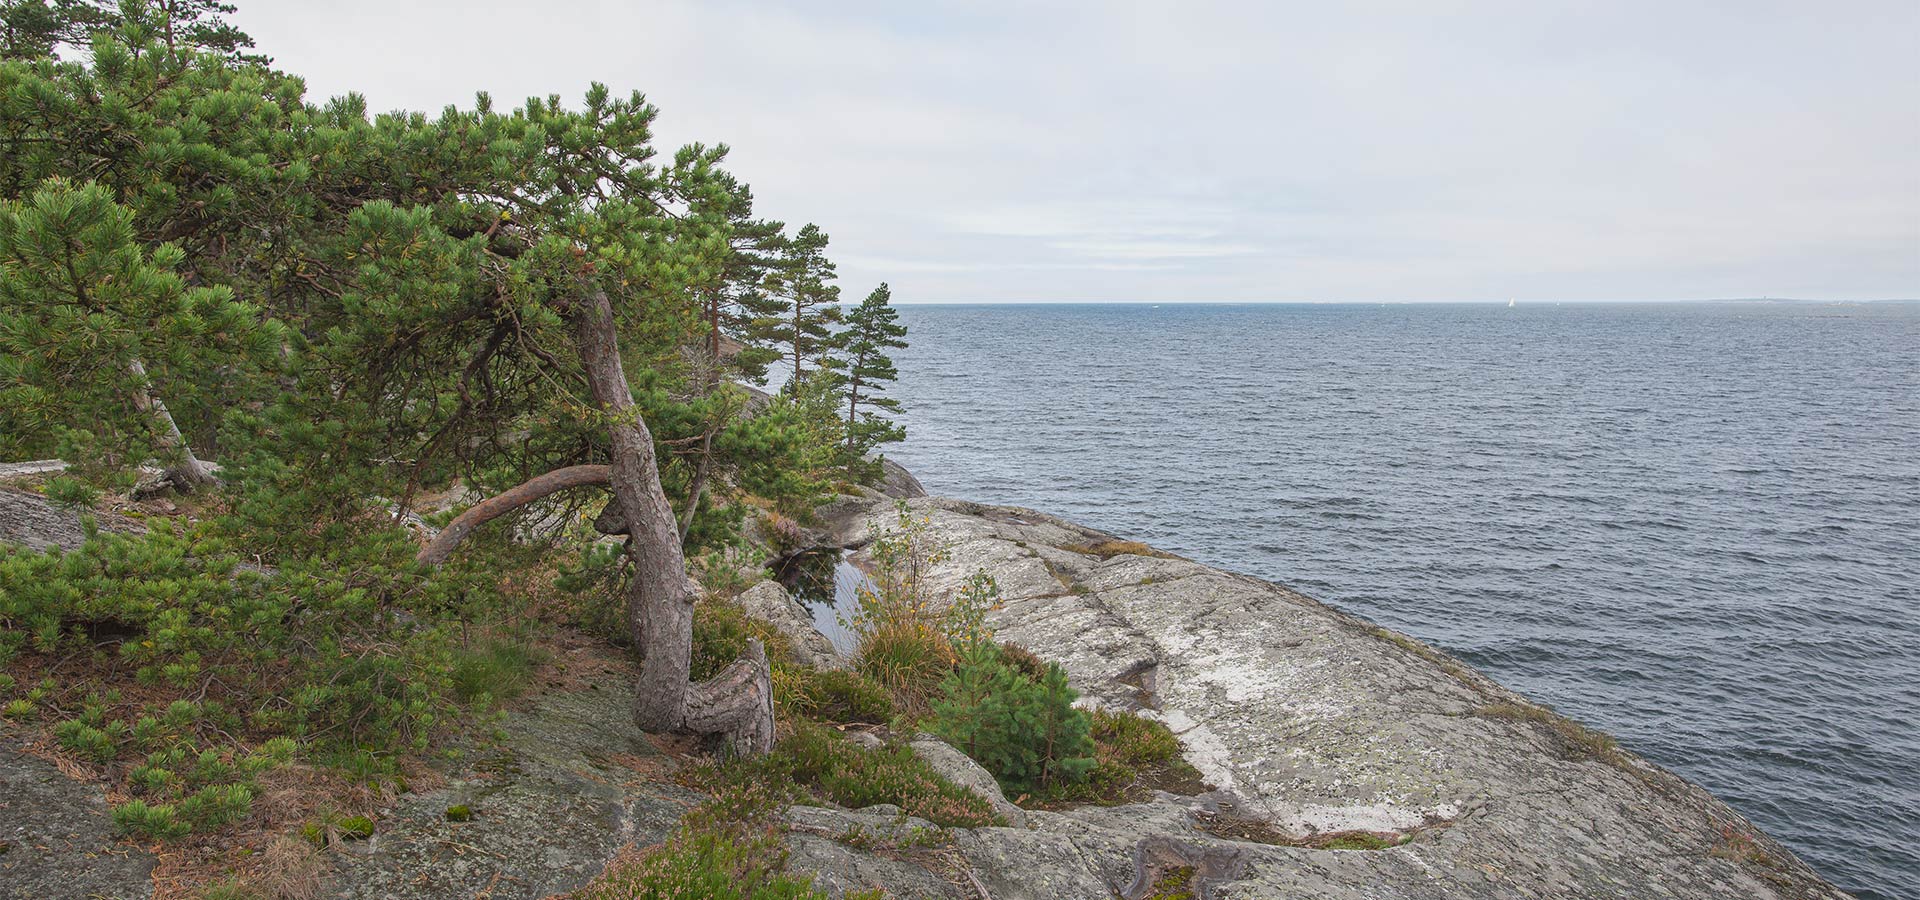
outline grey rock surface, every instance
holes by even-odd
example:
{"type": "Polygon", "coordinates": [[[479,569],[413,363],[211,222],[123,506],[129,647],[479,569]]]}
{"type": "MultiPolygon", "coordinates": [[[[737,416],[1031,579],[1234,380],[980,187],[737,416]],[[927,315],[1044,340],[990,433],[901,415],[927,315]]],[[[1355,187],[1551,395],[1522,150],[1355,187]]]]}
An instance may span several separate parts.
{"type": "Polygon", "coordinates": [[[846,668],[847,662],[837,651],[830,640],[818,630],[805,608],[778,582],[762,581],[737,596],[736,600],[749,615],[767,621],[792,641],[794,659],[799,663],[823,669],[846,668]]]}
{"type": "Polygon", "coordinates": [[[144,900],[152,895],[150,875],[156,859],[140,848],[115,842],[110,811],[101,787],[68,779],[50,762],[20,751],[22,735],[12,728],[0,727],[0,900],[78,900],[82,898],[106,898],[110,900],[144,900]]]}
{"type": "MultiPolygon", "coordinates": [[[[965,576],[982,569],[997,580],[1006,602],[989,619],[1000,637],[1062,664],[1091,702],[1140,710],[1169,724],[1211,785],[1226,816],[1251,822],[1288,841],[1357,830],[1404,843],[1382,850],[1333,850],[1239,842],[1253,856],[1244,876],[1219,888],[1221,897],[1412,898],[1825,898],[1845,896],[1738,814],[1694,785],[1529,702],[1444,653],[1283,587],[1113,541],[1113,536],[1034,511],[926,497],[909,502],[952,551],[927,579],[934,596],[950,596],[965,576]]],[[[958,839],[975,868],[1049,878],[1051,896],[1095,896],[1095,880],[1114,892],[1127,883],[1114,859],[1155,834],[1209,841],[1210,836],[1137,814],[1126,821],[1084,812],[1065,815],[1029,813],[1036,830],[982,829],[958,839]],[[1073,851],[1020,836],[1057,834],[1073,851]],[[1085,875],[1062,874],[1076,857],[1088,861],[1085,875]]],[[[842,514],[845,522],[894,521],[887,500],[867,516],[842,514]]],[[[847,546],[869,541],[865,525],[851,525],[840,535],[847,546]]],[[[1020,896],[1012,884],[990,885],[995,897],[1020,896]]],[[[1159,804],[1190,819],[1172,798],[1159,804]]]]}
{"type": "Polygon", "coordinates": [[[17,462],[0,462],[0,481],[9,481],[23,478],[58,474],[65,471],[67,466],[64,460],[56,459],[17,462]]]}
{"type": "Polygon", "coordinates": [[[593,879],[627,843],[643,847],[665,839],[698,796],[662,778],[661,754],[631,723],[627,690],[611,688],[541,695],[501,725],[506,737],[495,746],[476,751],[473,773],[432,791],[405,795],[397,805],[378,817],[375,835],[365,842],[347,842],[334,857],[334,896],[369,900],[488,897],[498,900],[539,898],[576,889],[593,879]],[[447,810],[466,805],[472,816],[466,821],[450,821],[447,810]]]}
{"type": "MultiPolygon", "coordinates": [[[[57,505],[41,495],[0,486],[0,544],[10,544],[41,551],[57,547],[64,550],[75,550],[84,542],[85,536],[80,513],[57,505]]],[[[146,527],[131,518],[111,513],[95,513],[95,523],[101,531],[123,533],[142,533],[146,527]]]]}
{"type": "Polygon", "coordinates": [[[933,735],[921,733],[909,745],[915,755],[927,763],[942,777],[987,799],[995,811],[1014,827],[1026,826],[1026,812],[1008,800],[992,774],[971,758],[933,735]]]}
{"type": "Polygon", "coordinates": [[[915,476],[903,466],[890,458],[882,457],[882,481],[879,487],[880,492],[887,497],[899,499],[910,499],[928,496],[927,491],[915,476]]]}

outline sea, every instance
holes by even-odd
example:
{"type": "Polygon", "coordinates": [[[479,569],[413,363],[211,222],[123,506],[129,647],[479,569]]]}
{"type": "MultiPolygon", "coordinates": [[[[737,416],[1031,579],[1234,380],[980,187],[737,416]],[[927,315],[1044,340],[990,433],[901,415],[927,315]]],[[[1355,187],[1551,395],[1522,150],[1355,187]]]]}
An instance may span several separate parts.
{"type": "Polygon", "coordinates": [[[1505,304],[1044,304],[900,305],[911,346],[895,353],[908,440],[888,451],[938,495],[1036,508],[1206,562],[1278,582],[1446,649],[1518,691],[1614,736],[1625,746],[1705,787],[1798,853],[1831,881],[1865,899],[1920,898],[1920,303],[1552,303],[1505,304]]]}

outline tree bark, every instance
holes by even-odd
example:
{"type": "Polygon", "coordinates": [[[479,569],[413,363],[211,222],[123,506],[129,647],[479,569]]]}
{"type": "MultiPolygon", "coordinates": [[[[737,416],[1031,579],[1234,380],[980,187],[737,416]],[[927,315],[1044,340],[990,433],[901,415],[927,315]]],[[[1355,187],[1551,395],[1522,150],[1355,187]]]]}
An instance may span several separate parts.
{"type": "Polygon", "coordinates": [[[685,541],[694,518],[700,505],[711,462],[711,451],[712,433],[710,432],[703,436],[700,459],[691,483],[688,499],[679,524],[679,538],[684,548],[685,541]]]}
{"type": "Polygon", "coordinates": [[[475,529],[483,524],[564,489],[586,486],[609,484],[612,469],[605,465],[577,465],[545,473],[507,491],[478,503],[454,519],[417,554],[417,561],[436,566],[442,564],[456,547],[475,529]]]}
{"type": "MultiPolygon", "coordinates": [[[[856,418],[857,402],[861,385],[859,377],[856,373],[850,380],[848,393],[849,403],[849,411],[847,419],[847,429],[845,445],[850,455],[854,448],[854,429],[856,418]]],[[[858,361],[848,367],[857,373],[858,361]]]]}
{"type": "Polygon", "coordinates": [[[161,429],[161,443],[167,449],[179,457],[167,470],[167,477],[181,489],[187,491],[214,484],[218,481],[211,466],[197,459],[163,401],[151,391],[146,370],[142,361],[136,357],[128,363],[128,370],[137,383],[132,395],[132,401],[138,410],[157,419],[161,429]]]}
{"type": "Polygon", "coordinates": [[[729,752],[738,756],[748,756],[766,752],[774,743],[774,717],[770,667],[763,647],[757,639],[749,639],[745,653],[712,679],[692,686],[688,693],[685,729],[694,733],[720,736],[729,752]]]}
{"type": "Polygon", "coordinates": [[[756,645],[719,677],[697,686],[689,685],[694,591],[687,575],[678,529],[659,478],[652,437],[634,402],[619,352],[613,311],[606,293],[596,288],[571,312],[575,341],[594,400],[606,417],[612,448],[609,485],[630,529],[626,549],[632,568],[627,601],[628,628],[643,653],[633,709],[636,725],[652,732],[684,731],[722,734],[736,752],[755,754],[771,749],[773,735],[770,676],[764,652],[756,645]]]}

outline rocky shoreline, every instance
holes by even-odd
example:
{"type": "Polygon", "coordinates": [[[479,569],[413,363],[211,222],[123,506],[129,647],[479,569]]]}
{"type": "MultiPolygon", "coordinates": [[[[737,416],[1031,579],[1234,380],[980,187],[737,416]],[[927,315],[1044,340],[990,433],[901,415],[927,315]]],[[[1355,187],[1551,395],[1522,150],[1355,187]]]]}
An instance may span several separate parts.
{"type": "MultiPolygon", "coordinates": [[[[1188,871],[1194,896],[1210,898],[1843,898],[1847,896],[1707,792],[1507,690],[1449,655],[1277,585],[1198,564],[1036,511],[915,495],[906,506],[951,552],[927,576],[933,595],[945,595],[976,570],[994,576],[1005,603],[989,617],[1000,638],[1063,664],[1088,703],[1136,710],[1170,725],[1213,790],[1123,806],[1017,811],[1008,827],[938,830],[893,808],[794,807],[788,814],[789,865],[834,895],[880,885],[897,897],[1143,899],[1164,874],[1188,871]]],[[[624,852],[662,839],[697,798],[672,780],[681,758],[629,725],[621,675],[601,684],[557,683],[529,697],[439,786],[394,797],[373,836],[332,854],[329,897],[536,898],[577,888],[624,852]]],[[[32,736],[4,726],[0,746],[0,897],[151,896],[152,849],[112,840],[99,786],[67,780],[48,762],[22,753],[32,736]]],[[[840,502],[812,538],[861,562],[877,528],[895,519],[893,496],[840,502]]],[[[7,493],[0,507],[40,506],[8,517],[4,541],[69,544],[64,513],[27,494],[7,493]]],[[[743,598],[757,615],[778,622],[824,665],[833,653],[778,585],[761,584],[743,598]]],[[[990,777],[936,741],[915,750],[1003,805],[990,777]]],[[[573,667],[621,665],[583,648],[573,667]]],[[[919,494],[903,480],[893,493],[919,494]]]]}
{"type": "MultiPolygon", "coordinates": [[[[1123,823],[1137,842],[1159,835],[1202,848],[1234,850],[1248,863],[1237,879],[1220,883],[1219,897],[1377,898],[1668,897],[1830,898],[1846,896],[1741,816],[1696,786],[1499,685],[1451,656],[1283,587],[1174,557],[1037,511],[921,497],[908,505],[952,551],[930,578],[937,595],[978,569],[994,576],[1006,602],[990,619],[1000,637],[1062,664],[1090,701],[1146,711],[1175,728],[1193,762],[1219,791],[1201,798],[1164,798],[1147,809],[1071,815],[1083,830],[1123,823]],[[1313,849],[1316,835],[1367,833],[1392,846],[1376,850],[1313,849]]],[[[1102,866],[1091,864],[1048,894],[1005,886],[993,896],[1101,896],[1102,866]]],[[[860,515],[845,515],[839,543],[858,549],[892,512],[878,502],[860,515]]],[[[1085,831],[1069,839],[1092,861],[1112,847],[1085,831]]],[[[1038,860],[1008,859],[1013,871],[1033,871],[1038,860]]]]}

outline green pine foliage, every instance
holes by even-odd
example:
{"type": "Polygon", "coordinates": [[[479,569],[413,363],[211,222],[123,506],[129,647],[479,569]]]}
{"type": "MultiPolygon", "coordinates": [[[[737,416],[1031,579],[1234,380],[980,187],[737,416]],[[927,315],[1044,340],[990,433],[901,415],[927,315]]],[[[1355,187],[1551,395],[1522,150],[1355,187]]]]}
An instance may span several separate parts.
{"type": "Polygon", "coordinates": [[[933,704],[934,715],[926,727],[987,768],[1010,794],[1032,794],[1055,786],[1083,781],[1095,765],[1088,714],[1072,705],[1077,696],[1058,664],[1049,665],[1040,679],[1030,678],[1008,663],[999,646],[985,642],[967,649],[955,671],[942,684],[942,697],[933,704]]]}
{"type": "Polygon", "coordinates": [[[238,301],[226,286],[188,287],[178,272],[186,253],[172,243],[145,250],[134,232],[134,216],[97,183],[78,185],[51,177],[24,199],[0,204],[0,411],[0,453],[14,455],[48,454],[59,436],[81,435],[95,455],[80,458],[110,470],[150,458],[178,456],[180,449],[153,408],[156,396],[176,410],[186,434],[207,434],[213,425],[203,412],[234,399],[229,385],[236,379],[244,384],[270,368],[283,337],[273,323],[261,321],[259,309],[238,301]]]}
{"type": "Polygon", "coordinates": [[[808,223],[785,244],[779,264],[769,283],[781,300],[763,334],[774,343],[785,347],[784,357],[789,367],[788,390],[798,390],[813,373],[827,367],[825,361],[835,348],[833,327],[842,321],[842,313],[838,305],[839,287],[831,283],[836,277],[836,266],[825,256],[829,238],[816,224],[808,223]]]}
{"type": "Polygon", "coordinates": [[[0,4],[0,59],[28,59],[51,57],[88,46],[96,30],[136,28],[156,34],[170,53],[196,49],[225,54],[236,61],[265,62],[264,57],[241,52],[253,46],[252,38],[223,19],[237,10],[234,6],[212,0],[171,0],[150,4],[125,4],[110,0],[6,0],[0,4]]]}

